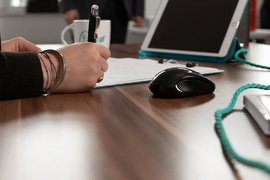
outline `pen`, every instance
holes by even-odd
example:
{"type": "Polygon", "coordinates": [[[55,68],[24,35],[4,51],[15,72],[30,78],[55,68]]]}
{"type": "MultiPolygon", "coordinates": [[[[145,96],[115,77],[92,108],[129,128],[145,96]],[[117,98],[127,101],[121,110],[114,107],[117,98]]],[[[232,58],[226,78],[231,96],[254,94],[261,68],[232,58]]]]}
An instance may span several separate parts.
{"type": "Polygon", "coordinates": [[[88,34],[88,42],[96,42],[97,37],[96,30],[98,27],[100,22],[99,11],[99,6],[94,4],[95,5],[92,5],[89,17],[89,21],[88,34]]]}

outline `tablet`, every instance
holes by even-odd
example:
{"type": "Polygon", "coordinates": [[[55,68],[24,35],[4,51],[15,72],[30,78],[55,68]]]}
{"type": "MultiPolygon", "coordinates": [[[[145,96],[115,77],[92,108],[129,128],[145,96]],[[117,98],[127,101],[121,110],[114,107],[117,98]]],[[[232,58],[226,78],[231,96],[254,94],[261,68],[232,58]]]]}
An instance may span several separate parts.
{"type": "Polygon", "coordinates": [[[149,29],[141,47],[141,50],[145,52],[169,53],[183,55],[199,56],[216,57],[220,58],[226,56],[230,48],[238,27],[247,2],[247,0],[163,0],[149,29]]]}

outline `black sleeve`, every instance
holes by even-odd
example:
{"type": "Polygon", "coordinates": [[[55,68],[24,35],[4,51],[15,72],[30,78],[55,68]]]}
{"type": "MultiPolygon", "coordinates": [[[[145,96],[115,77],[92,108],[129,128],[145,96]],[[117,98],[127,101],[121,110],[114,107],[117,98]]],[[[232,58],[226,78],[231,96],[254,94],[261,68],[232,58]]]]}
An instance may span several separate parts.
{"type": "Polygon", "coordinates": [[[264,0],[261,6],[260,13],[260,27],[264,29],[270,29],[270,1],[268,0],[264,0]]]}
{"type": "Polygon", "coordinates": [[[134,0],[133,3],[134,3],[133,5],[132,16],[139,16],[144,17],[144,8],[145,8],[144,4],[145,4],[144,0],[134,0]]]}
{"type": "Polygon", "coordinates": [[[43,75],[39,58],[38,59],[37,54],[28,52],[22,53],[14,53],[0,52],[0,100],[15,99],[33,97],[41,95],[43,90],[43,75]]]}
{"type": "Polygon", "coordinates": [[[63,14],[64,13],[72,9],[78,9],[78,6],[76,2],[75,4],[75,0],[62,0],[60,3],[60,10],[63,14]]]}

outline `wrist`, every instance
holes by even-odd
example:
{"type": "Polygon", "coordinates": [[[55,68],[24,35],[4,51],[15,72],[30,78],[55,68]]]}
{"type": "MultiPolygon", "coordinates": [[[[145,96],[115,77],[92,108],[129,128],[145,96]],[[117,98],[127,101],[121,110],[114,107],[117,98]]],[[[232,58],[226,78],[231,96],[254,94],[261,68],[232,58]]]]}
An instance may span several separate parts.
{"type": "Polygon", "coordinates": [[[49,63],[44,56],[40,53],[37,54],[40,61],[42,71],[43,75],[43,90],[47,87],[49,82],[48,83],[49,79],[49,74],[47,66],[48,67],[49,67],[49,63]]]}
{"type": "Polygon", "coordinates": [[[54,92],[57,87],[61,84],[64,79],[65,75],[66,69],[65,61],[63,57],[58,51],[52,50],[46,50],[39,53],[38,54],[39,59],[40,59],[42,71],[43,73],[43,95],[46,96],[54,92]]]}

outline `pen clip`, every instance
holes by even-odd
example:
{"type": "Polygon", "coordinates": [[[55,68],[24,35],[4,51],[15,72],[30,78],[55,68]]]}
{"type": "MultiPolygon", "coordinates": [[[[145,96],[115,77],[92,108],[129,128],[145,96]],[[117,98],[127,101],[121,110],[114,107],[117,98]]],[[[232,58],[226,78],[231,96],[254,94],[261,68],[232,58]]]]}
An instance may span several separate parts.
{"type": "Polygon", "coordinates": [[[89,19],[88,36],[88,42],[94,42],[95,44],[97,37],[97,32],[96,34],[97,26],[98,28],[100,22],[99,17],[99,6],[94,4],[94,5],[91,6],[89,19]]]}
{"type": "Polygon", "coordinates": [[[98,5],[92,5],[91,10],[92,17],[93,15],[95,19],[95,23],[94,36],[95,41],[98,37],[97,30],[100,24],[99,9],[98,5]]]}
{"type": "Polygon", "coordinates": [[[94,35],[95,41],[98,37],[97,30],[99,28],[100,22],[100,17],[98,16],[96,16],[96,25],[94,35]]]}

